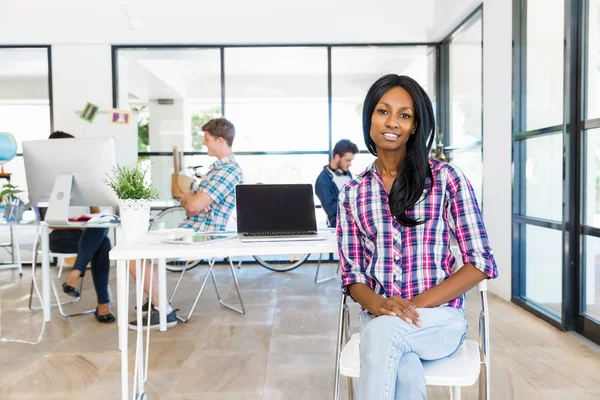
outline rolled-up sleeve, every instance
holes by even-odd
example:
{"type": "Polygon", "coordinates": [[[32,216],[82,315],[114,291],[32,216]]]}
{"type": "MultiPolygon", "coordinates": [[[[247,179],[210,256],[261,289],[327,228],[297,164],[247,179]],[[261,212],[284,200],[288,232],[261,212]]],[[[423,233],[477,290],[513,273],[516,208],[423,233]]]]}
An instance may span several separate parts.
{"type": "Polygon", "coordinates": [[[447,206],[449,226],[457,241],[463,258],[463,262],[472,264],[490,278],[496,278],[498,274],[497,265],[490,247],[487,234],[472,186],[461,170],[455,167],[450,167],[448,172],[447,187],[449,198],[447,206]]]}
{"type": "Polygon", "coordinates": [[[364,256],[362,235],[360,230],[354,219],[348,199],[347,188],[345,188],[339,193],[337,226],[336,231],[342,279],[341,285],[344,293],[348,293],[347,286],[356,283],[363,283],[373,288],[373,284],[372,279],[365,274],[364,265],[365,258],[364,256]]]}

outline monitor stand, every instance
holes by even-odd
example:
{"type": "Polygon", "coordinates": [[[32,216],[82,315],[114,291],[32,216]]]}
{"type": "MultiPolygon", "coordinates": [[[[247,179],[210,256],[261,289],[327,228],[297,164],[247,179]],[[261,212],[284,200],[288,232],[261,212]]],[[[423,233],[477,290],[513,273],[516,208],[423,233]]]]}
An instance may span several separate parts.
{"type": "Polygon", "coordinates": [[[74,175],[73,173],[59,173],[55,180],[50,198],[48,208],[44,220],[50,225],[76,225],[68,222],[68,219],[72,186],[74,175]]]}

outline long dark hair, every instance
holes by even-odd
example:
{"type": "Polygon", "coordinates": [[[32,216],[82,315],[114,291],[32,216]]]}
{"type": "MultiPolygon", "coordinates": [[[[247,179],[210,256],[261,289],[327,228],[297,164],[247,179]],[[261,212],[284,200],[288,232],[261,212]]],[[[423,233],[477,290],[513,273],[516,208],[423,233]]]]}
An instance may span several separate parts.
{"type": "Polygon", "coordinates": [[[372,85],[367,94],[364,102],[362,115],[364,140],[367,148],[373,155],[377,156],[375,145],[370,135],[372,117],[375,107],[383,95],[394,87],[401,87],[409,93],[413,100],[415,111],[414,122],[416,126],[415,134],[411,134],[406,145],[407,149],[405,159],[397,166],[397,174],[389,194],[389,203],[391,213],[401,225],[412,227],[426,222],[409,218],[405,212],[414,206],[421,196],[426,186],[427,177],[432,183],[433,177],[428,161],[428,157],[435,135],[435,122],[433,110],[430,98],[421,86],[414,80],[407,76],[401,76],[394,74],[389,74],[380,78],[372,85]]]}

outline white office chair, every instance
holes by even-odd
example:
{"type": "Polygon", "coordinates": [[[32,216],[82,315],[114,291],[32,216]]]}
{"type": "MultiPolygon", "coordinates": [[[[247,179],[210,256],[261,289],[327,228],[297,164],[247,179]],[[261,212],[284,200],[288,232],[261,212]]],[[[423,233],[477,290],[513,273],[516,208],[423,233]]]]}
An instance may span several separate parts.
{"type": "MultiPolygon", "coordinates": [[[[485,280],[479,283],[482,310],[479,319],[479,343],[473,340],[465,340],[458,350],[450,356],[439,360],[422,362],[425,374],[426,384],[432,386],[451,386],[451,400],[460,400],[460,387],[465,386],[472,386],[479,379],[479,398],[489,400],[491,392],[490,383],[489,325],[489,317],[487,299],[487,281],[485,280]]],[[[340,376],[348,376],[348,395],[350,400],[354,399],[352,378],[358,378],[360,374],[360,358],[359,354],[360,334],[356,333],[348,340],[350,329],[350,312],[346,303],[347,295],[343,294],[340,307],[340,316],[338,330],[336,357],[334,400],[339,400],[340,384],[340,376]]]]}
{"type": "MultiPolygon", "coordinates": [[[[54,279],[60,279],[66,258],[72,258],[77,257],[77,253],[63,253],[49,252],[49,258],[56,258],[59,270],[56,278],[55,278],[50,271],[50,281],[52,290],[56,299],[56,303],[52,303],[51,307],[57,307],[62,317],[66,318],[93,313],[95,309],[69,314],[64,311],[63,306],[69,304],[74,304],[80,301],[80,297],[67,301],[60,302],[59,293],[54,279]]],[[[42,309],[42,307],[32,307],[33,293],[35,274],[35,270],[37,262],[37,256],[41,251],[38,247],[41,242],[41,229],[39,229],[37,233],[33,246],[32,255],[32,281],[30,290],[29,309],[33,311],[37,311],[42,309]]],[[[82,294],[84,276],[80,277],[79,293],[82,294]]]]}

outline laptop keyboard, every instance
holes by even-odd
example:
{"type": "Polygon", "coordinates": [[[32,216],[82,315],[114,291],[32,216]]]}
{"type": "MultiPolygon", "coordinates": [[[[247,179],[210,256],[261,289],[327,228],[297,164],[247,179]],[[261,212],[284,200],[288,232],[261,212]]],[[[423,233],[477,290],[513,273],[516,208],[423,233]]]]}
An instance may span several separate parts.
{"type": "Polygon", "coordinates": [[[286,236],[312,236],[317,235],[317,232],[305,232],[307,231],[297,232],[292,231],[288,232],[266,232],[248,233],[244,233],[243,236],[248,237],[260,237],[265,236],[269,237],[286,236]]]}

